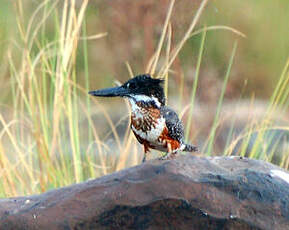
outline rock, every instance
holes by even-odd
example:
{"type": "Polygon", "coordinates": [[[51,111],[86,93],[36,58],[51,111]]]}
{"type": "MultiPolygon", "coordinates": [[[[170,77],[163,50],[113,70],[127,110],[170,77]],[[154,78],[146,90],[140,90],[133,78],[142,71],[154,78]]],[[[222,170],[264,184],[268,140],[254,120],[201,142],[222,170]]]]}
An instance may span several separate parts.
{"type": "Polygon", "coordinates": [[[0,200],[0,229],[10,230],[43,229],[138,229],[233,229],[270,229],[280,230],[289,229],[289,173],[271,164],[260,161],[237,157],[221,157],[203,158],[191,156],[181,156],[174,160],[166,161],[155,160],[96,179],[47,192],[43,194],[30,196],[5,199],[0,200]]]}

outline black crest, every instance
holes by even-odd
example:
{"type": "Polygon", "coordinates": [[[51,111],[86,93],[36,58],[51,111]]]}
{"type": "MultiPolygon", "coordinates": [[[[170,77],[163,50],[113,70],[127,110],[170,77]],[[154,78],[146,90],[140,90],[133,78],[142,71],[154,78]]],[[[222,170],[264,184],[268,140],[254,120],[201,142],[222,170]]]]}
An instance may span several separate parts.
{"type": "Polygon", "coordinates": [[[144,74],[142,75],[138,75],[124,83],[122,86],[123,87],[130,90],[130,93],[133,94],[137,95],[138,94],[142,94],[150,97],[153,96],[157,98],[161,104],[161,105],[165,105],[165,97],[163,88],[162,84],[164,81],[163,79],[159,79],[153,78],[148,74],[144,74]]]}

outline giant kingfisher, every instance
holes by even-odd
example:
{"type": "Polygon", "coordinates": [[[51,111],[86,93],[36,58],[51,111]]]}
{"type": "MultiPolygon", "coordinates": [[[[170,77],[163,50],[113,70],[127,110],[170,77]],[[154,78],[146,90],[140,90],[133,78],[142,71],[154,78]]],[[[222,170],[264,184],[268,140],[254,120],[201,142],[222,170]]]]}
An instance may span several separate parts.
{"type": "Polygon", "coordinates": [[[162,84],[164,80],[151,77],[149,74],[138,75],[129,80],[119,87],[107,88],[89,92],[90,95],[101,97],[123,97],[129,100],[131,107],[131,128],[139,143],[144,146],[144,153],[143,162],[145,162],[147,154],[152,148],[166,153],[161,159],[174,159],[179,150],[180,151],[192,152],[197,151],[197,147],[193,145],[187,144],[184,141],[184,128],[182,123],[177,114],[170,108],[165,105],[165,101],[166,101],[162,84]]]}

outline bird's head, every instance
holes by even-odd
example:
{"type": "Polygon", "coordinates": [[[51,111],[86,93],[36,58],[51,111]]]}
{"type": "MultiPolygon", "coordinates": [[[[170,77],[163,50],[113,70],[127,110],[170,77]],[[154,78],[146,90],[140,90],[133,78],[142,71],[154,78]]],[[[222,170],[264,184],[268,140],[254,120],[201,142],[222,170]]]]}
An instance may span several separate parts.
{"type": "Polygon", "coordinates": [[[144,74],[142,75],[138,75],[124,83],[124,84],[118,87],[102,89],[94,91],[91,91],[88,93],[94,96],[105,97],[126,97],[137,102],[137,101],[150,102],[154,102],[158,107],[165,105],[165,97],[163,88],[162,84],[164,80],[160,79],[153,78],[148,74],[144,74]]]}

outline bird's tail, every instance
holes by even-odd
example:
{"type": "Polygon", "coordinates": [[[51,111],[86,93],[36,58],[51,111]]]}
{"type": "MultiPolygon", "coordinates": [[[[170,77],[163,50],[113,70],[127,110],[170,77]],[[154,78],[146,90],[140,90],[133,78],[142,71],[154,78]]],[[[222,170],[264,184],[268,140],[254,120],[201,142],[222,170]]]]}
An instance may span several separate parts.
{"type": "Polygon", "coordinates": [[[183,151],[188,152],[197,152],[198,151],[198,147],[193,145],[188,144],[184,144],[185,147],[184,147],[183,151]]]}

